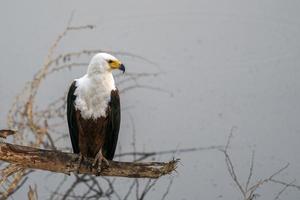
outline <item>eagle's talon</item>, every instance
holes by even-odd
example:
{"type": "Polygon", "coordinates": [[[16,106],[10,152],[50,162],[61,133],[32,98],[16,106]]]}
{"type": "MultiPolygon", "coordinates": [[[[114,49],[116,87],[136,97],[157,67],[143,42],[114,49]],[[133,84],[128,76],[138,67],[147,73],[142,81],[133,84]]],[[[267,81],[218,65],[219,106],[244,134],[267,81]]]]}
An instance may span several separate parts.
{"type": "Polygon", "coordinates": [[[102,161],[100,160],[98,162],[97,173],[98,177],[101,173],[102,169],[102,161]]]}
{"type": "Polygon", "coordinates": [[[75,169],[74,173],[79,174],[79,170],[81,166],[81,164],[83,160],[83,156],[81,152],[79,154],[78,160],[75,164],[75,169]]]}
{"type": "Polygon", "coordinates": [[[100,175],[101,172],[103,167],[102,165],[102,161],[104,161],[105,165],[105,166],[109,166],[109,164],[108,160],[104,157],[102,153],[102,149],[100,149],[95,158],[92,165],[93,165],[94,168],[97,164],[97,175],[100,175]]]}

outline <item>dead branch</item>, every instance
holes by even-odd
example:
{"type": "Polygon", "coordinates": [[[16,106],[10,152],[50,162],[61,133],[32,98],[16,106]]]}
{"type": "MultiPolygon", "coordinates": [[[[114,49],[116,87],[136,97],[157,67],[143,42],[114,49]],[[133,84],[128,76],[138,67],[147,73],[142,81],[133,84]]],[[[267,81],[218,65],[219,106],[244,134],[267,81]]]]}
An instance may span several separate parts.
{"type": "Polygon", "coordinates": [[[276,180],[273,178],[277,176],[280,174],[289,167],[289,163],[279,169],[269,176],[265,178],[259,180],[251,184],[251,180],[254,172],[254,150],[252,153],[251,161],[250,165],[249,172],[245,186],[244,184],[243,186],[242,182],[236,173],[236,170],[233,162],[228,151],[235,127],[233,127],[227,140],[227,142],[225,148],[219,150],[224,153],[225,158],[225,162],[227,167],[227,171],[228,171],[231,178],[234,181],[235,185],[239,190],[243,197],[243,200],[254,200],[257,196],[256,191],[264,185],[271,182],[279,184],[283,186],[283,187],[277,194],[274,199],[277,200],[283,192],[289,188],[295,188],[299,190],[300,190],[300,186],[294,184],[295,180],[291,182],[285,182],[280,180],[276,180]]]}
{"type": "Polygon", "coordinates": [[[135,178],[159,178],[159,177],[170,173],[175,170],[178,160],[173,160],[167,163],[161,162],[145,162],[141,163],[135,162],[125,162],[109,161],[109,166],[104,167],[100,174],[97,171],[97,167],[92,167],[93,159],[89,158],[83,158],[79,169],[77,169],[79,158],[77,154],[68,153],[52,150],[47,150],[24,146],[19,145],[15,145],[7,143],[0,143],[0,160],[19,165],[25,168],[39,169],[44,170],[61,173],[70,174],[70,172],[74,172],[82,174],[89,174],[105,176],[113,176],[135,178]]]}
{"type": "Polygon", "coordinates": [[[5,138],[16,133],[16,131],[10,130],[0,130],[0,136],[1,138],[5,138]]]}

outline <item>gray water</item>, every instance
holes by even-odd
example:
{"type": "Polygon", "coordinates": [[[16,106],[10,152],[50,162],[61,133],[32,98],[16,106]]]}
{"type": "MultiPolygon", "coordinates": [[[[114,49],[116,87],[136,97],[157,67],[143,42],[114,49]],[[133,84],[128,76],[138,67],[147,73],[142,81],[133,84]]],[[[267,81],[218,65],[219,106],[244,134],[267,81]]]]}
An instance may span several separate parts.
{"type": "MultiPolygon", "coordinates": [[[[166,92],[139,89],[130,91],[120,98],[132,109],[123,113],[124,119],[128,118],[129,112],[133,116],[137,133],[136,137],[138,149],[148,151],[216,145],[224,145],[232,127],[235,127],[230,151],[240,177],[246,180],[252,150],[255,151],[254,181],[266,177],[289,162],[289,168],[277,178],[289,182],[296,179],[296,184],[300,185],[300,159],[299,155],[300,133],[299,117],[300,111],[300,56],[300,1],[263,0],[243,1],[228,0],[224,1],[144,1],[57,1],[2,1],[0,9],[1,36],[0,41],[0,115],[1,128],[5,127],[7,111],[14,97],[22,88],[24,83],[31,78],[43,63],[51,43],[64,28],[72,11],[75,11],[73,25],[92,24],[96,25],[96,30],[70,34],[64,41],[58,51],[61,52],[92,48],[97,48],[131,52],[145,57],[156,63],[156,66],[137,59],[125,57],[120,58],[127,66],[128,72],[161,72],[158,77],[150,80],[147,84],[166,90],[166,92]]],[[[176,155],[181,161],[168,199],[242,199],[227,171],[223,154],[218,151],[203,151],[176,155]]],[[[258,191],[262,199],[272,199],[282,187],[271,183],[258,191]]],[[[67,88],[71,80],[83,75],[85,68],[74,72],[65,72],[57,83],[67,88]]],[[[294,189],[289,189],[282,194],[282,199],[299,199],[300,192],[294,189]]],[[[120,143],[129,146],[131,136],[121,135],[120,143]]],[[[30,177],[30,182],[38,182],[40,191],[45,191],[38,177],[30,177]]],[[[27,187],[16,194],[17,199],[24,197],[27,187]]],[[[49,93],[58,88],[49,86],[49,93]]],[[[147,199],[156,199],[155,192],[147,199]]],[[[126,127],[126,122],[122,122],[122,127],[126,127]]],[[[40,198],[48,196],[44,192],[40,198]]],[[[65,145],[70,145],[68,140],[65,145]]]]}

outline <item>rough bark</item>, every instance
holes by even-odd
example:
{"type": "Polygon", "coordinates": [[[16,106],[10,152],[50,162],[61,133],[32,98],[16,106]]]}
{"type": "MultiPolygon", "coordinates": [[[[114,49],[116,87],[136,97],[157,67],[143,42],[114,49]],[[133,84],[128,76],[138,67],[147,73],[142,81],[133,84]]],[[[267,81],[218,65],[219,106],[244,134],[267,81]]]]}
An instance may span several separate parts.
{"type": "Polygon", "coordinates": [[[93,159],[89,158],[84,158],[82,159],[80,167],[78,168],[79,155],[70,153],[63,152],[52,150],[47,150],[24,146],[17,145],[1,142],[0,145],[0,160],[19,165],[25,168],[28,168],[44,170],[60,173],[70,174],[72,172],[82,174],[90,174],[104,176],[116,176],[120,177],[141,178],[159,178],[159,177],[170,173],[175,170],[178,160],[173,160],[167,163],[161,162],[125,162],[109,161],[109,166],[104,166],[99,174],[97,170],[97,166],[92,167],[93,159]]]}

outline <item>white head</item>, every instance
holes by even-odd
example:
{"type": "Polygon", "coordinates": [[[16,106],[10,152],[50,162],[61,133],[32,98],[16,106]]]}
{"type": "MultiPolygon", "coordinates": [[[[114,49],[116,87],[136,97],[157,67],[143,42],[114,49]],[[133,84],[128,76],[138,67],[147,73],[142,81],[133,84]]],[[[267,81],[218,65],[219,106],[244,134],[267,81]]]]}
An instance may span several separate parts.
{"type": "Polygon", "coordinates": [[[118,69],[124,72],[125,72],[125,67],[118,59],[111,55],[107,53],[99,53],[95,55],[94,56],[91,60],[88,67],[88,71],[87,72],[89,76],[94,76],[92,75],[100,74],[104,73],[109,72],[111,73],[113,69],[118,69]]]}
{"type": "Polygon", "coordinates": [[[83,118],[87,119],[91,118],[96,119],[102,116],[106,116],[107,107],[109,103],[111,95],[111,91],[116,89],[115,83],[113,78],[112,71],[115,69],[119,69],[125,72],[125,68],[123,64],[117,59],[113,56],[109,54],[105,53],[97,53],[91,60],[88,67],[87,74],[80,78],[76,80],[76,87],[75,93],[76,97],[75,104],[76,109],[80,110],[83,118]]]}

